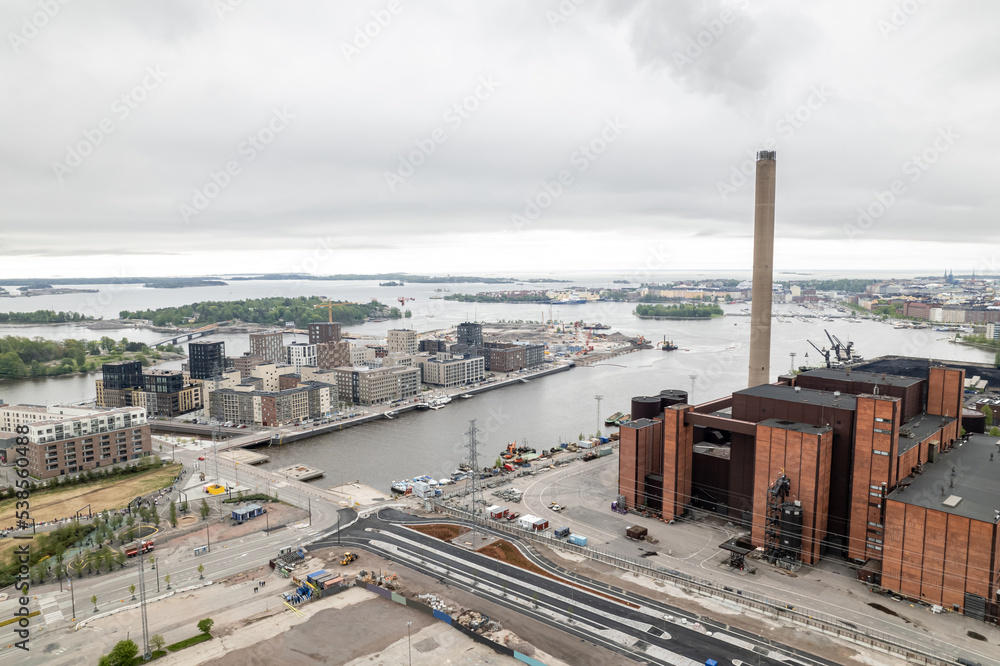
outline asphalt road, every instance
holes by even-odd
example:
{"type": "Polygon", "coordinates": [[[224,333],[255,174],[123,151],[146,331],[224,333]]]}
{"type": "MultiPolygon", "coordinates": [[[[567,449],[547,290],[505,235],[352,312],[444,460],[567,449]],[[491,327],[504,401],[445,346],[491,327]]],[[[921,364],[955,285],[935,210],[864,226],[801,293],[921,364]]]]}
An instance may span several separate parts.
{"type": "MultiPolygon", "coordinates": [[[[688,665],[702,664],[710,657],[721,663],[831,665],[835,662],[774,646],[763,638],[713,622],[709,625],[687,612],[577,576],[575,582],[593,591],[622,600],[616,601],[479,555],[408,529],[393,521],[415,522],[414,518],[392,510],[384,510],[381,519],[375,517],[358,522],[342,535],[342,541],[378,554],[400,564],[438,577],[449,584],[462,588],[532,618],[633,659],[655,664],[688,665]]],[[[334,539],[320,539],[314,547],[336,546],[334,539]]],[[[550,568],[543,559],[536,564],[550,568]]]]}

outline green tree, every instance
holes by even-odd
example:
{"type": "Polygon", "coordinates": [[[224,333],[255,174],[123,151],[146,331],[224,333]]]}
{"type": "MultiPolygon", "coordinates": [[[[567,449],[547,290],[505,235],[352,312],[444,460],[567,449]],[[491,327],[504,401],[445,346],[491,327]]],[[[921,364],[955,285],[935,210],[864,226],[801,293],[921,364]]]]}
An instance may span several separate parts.
{"type": "Polygon", "coordinates": [[[164,581],[166,585],[168,590],[171,589],[170,580],[171,582],[171,576],[168,574],[164,576],[164,581]]]}
{"type": "Polygon", "coordinates": [[[199,564],[197,568],[197,570],[199,574],[199,579],[203,579],[204,578],[203,574],[204,570],[204,566],[203,564],[199,564]]]}
{"type": "Polygon", "coordinates": [[[210,512],[210,508],[205,499],[204,498],[201,500],[201,504],[199,508],[200,513],[203,520],[207,518],[210,512]]]}
{"type": "Polygon", "coordinates": [[[138,655],[139,649],[136,643],[130,640],[123,640],[118,642],[109,654],[101,658],[100,666],[127,666],[138,655]]]}
{"type": "Polygon", "coordinates": [[[159,634],[155,634],[149,638],[149,642],[151,646],[154,650],[162,650],[165,644],[165,640],[163,636],[159,634]]]}
{"type": "Polygon", "coordinates": [[[189,506],[187,500],[183,501],[180,507],[181,512],[186,514],[189,510],[189,506]]]}
{"type": "Polygon", "coordinates": [[[999,437],[1000,437],[1000,427],[996,426],[994,426],[990,429],[989,434],[990,436],[999,437]]]}
{"type": "Polygon", "coordinates": [[[169,521],[172,527],[177,527],[177,509],[175,501],[171,500],[169,507],[169,521]]]}
{"type": "Polygon", "coordinates": [[[124,567],[126,563],[127,559],[127,555],[121,550],[115,551],[114,560],[120,569],[124,567]]]}
{"type": "Polygon", "coordinates": [[[210,618],[206,618],[201,620],[197,623],[197,627],[201,633],[205,634],[209,634],[215,622],[210,618]]]}
{"type": "Polygon", "coordinates": [[[136,587],[133,583],[128,588],[131,595],[131,599],[134,600],[136,599],[135,595],[136,587]]]}
{"type": "Polygon", "coordinates": [[[993,425],[994,419],[994,413],[992,409],[988,405],[984,405],[981,410],[984,415],[985,419],[985,425],[988,427],[993,425]]]}
{"type": "Polygon", "coordinates": [[[90,599],[92,603],[94,606],[94,611],[96,612],[98,611],[97,604],[97,597],[96,595],[92,595],[90,599]]]}

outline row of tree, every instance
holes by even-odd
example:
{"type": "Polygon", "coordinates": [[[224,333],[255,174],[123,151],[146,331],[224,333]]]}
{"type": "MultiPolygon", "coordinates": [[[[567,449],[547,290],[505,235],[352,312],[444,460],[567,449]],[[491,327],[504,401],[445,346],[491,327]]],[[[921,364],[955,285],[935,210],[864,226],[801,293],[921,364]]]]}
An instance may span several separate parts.
{"type": "MultiPolygon", "coordinates": [[[[329,321],[329,316],[325,308],[316,307],[327,301],[318,297],[269,297],[234,301],[205,301],[182,306],[136,311],[121,311],[118,316],[122,319],[145,319],[157,326],[196,324],[200,325],[235,320],[260,324],[283,325],[287,322],[293,322],[300,327],[312,322],[329,321]]],[[[332,310],[332,320],[344,324],[358,324],[373,316],[400,318],[404,315],[397,307],[390,308],[374,300],[364,304],[334,304],[332,310]]]]}
{"type": "MultiPolygon", "coordinates": [[[[18,336],[5,336],[0,339],[0,377],[20,378],[58,375],[76,372],[90,372],[96,370],[101,361],[122,360],[126,353],[139,353],[136,359],[147,365],[151,363],[150,359],[160,359],[159,352],[148,347],[145,343],[131,342],[126,338],[116,341],[106,335],[99,340],[88,341],[75,339],[51,340],[40,337],[30,338],[18,336]]],[[[163,350],[184,352],[175,346],[163,350]]]]}
{"type": "Polygon", "coordinates": [[[0,323],[30,323],[39,324],[66,323],[86,321],[95,319],[92,317],[83,315],[77,312],[65,312],[61,311],[57,312],[50,310],[38,310],[31,312],[0,312],[0,323]]]}
{"type": "Polygon", "coordinates": [[[638,304],[635,309],[635,314],[646,317],[691,318],[707,318],[724,314],[719,306],[712,304],[690,303],[669,305],[655,304],[638,304]]]}

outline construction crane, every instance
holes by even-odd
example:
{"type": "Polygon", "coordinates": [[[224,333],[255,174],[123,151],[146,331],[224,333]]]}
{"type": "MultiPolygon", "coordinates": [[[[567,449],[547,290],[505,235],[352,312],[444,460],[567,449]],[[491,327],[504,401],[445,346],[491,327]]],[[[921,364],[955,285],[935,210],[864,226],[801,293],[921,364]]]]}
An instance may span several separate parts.
{"type": "Polygon", "coordinates": [[[405,308],[405,305],[407,301],[412,301],[416,299],[412,297],[398,297],[397,299],[400,304],[401,308],[405,308]]]}
{"type": "Polygon", "coordinates": [[[850,362],[853,358],[853,344],[852,340],[845,344],[836,336],[823,329],[831,343],[833,350],[836,355],[838,361],[850,362]]]}
{"type": "Polygon", "coordinates": [[[314,306],[314,308],[326,308],[328,311],[328,319],[329,323],[333,323],[332,320],[332,308],[334,307],[352,305],[364,305],[360,303],[350,302],[331,302],[328,298],[325,302],[314,306]]]}
{"type": "Polygon", "coordinates": [[[824,348],[822,349],[816,345],[810,340],[806,341],[812,346],[823,356],[826,362],[826,367],[830,369],[831,365],[830,355],[831,351],[824,348]]]}

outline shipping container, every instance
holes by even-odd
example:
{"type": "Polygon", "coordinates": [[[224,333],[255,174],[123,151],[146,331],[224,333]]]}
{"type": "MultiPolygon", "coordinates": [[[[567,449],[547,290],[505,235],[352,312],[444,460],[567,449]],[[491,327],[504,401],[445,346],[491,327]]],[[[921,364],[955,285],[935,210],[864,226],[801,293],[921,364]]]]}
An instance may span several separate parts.
{"type": "Polygon", "coordinates": [[[587,545],[587,537],[581,535],[575,534],[571,534],[568,538],[569,542],[575,545],[586,547],[587,545]]]}
{"type": "Polygon", "coordinates": [[[611,455],[614,449],[610,446],[603,446],[598,448],[597,452],[599,456],[604,456],[611,455]]]}
{"type": "Polygon", "coordinates": [[[561,538],[566,537],[570,535],[570,528],[565,526],[554,529],[554,534],[557,538],[561,538]]]}

